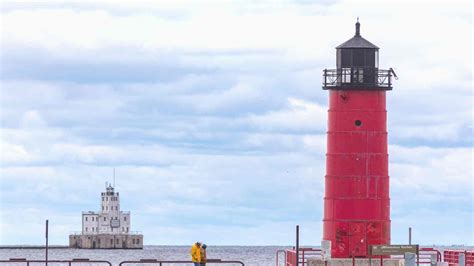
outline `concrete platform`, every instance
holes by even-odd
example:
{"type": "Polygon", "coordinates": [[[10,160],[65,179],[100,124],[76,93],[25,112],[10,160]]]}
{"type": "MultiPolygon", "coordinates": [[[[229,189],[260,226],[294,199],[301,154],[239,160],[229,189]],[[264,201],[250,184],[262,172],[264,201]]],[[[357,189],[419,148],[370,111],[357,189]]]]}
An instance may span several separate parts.
{"type": "MultiPolygon", "coordinates": [[[[353,264],[352,259],[332,259],[325,264],[326,263],[322,260],[318,258],[312,258],[308,259],[308,266],[326,266],[324,265],[331,266],[352,266],[353,264]]],[[[386,266],[404,266],[404,263],[405,264],[403,259],[384,259],[383,261],[383,265],[386,266]]],[[[355,265],[358,266],[369,266],[369,259],[361,258],[359,258],[355,260],[355,265]]],[[[370,266],[380,266],[380,259],[375,258],[371,260],[370,266]]]]}

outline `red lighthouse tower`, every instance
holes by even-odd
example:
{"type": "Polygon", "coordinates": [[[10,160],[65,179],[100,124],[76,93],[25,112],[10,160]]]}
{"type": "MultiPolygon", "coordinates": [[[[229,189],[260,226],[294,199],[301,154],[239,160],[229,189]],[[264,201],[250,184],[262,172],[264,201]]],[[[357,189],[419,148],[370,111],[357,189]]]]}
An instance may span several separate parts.
{"type": "Polygon", "coordinates": [[[378,47],[360,36],[360,23],[357,21],[355,36],[337,47],[337,69],[325,69],[323,89],[329,91],[329,103],[325,187],[323,230],[323,240],[331,240],[331,255],[336,258],[367,257],[369,245],[390,244],[390,209],[387,140],[386,91],[392,89],[391,81],[393,70],[380,70],[378,64],[378,47]]]}

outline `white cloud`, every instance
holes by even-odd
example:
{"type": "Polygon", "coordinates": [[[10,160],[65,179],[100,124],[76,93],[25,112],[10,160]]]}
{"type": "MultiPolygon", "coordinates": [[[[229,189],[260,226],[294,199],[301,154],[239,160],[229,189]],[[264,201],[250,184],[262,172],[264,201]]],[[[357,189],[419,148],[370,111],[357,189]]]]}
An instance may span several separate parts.
{"type": "Polygon", "coordinates": [[[464,198],[468,199],[473,197],[474,180],[472,178],[473,174],[473,170],[472,166],[473,156],[471,148],[442,148],[420,147],[410,148],[392,145],[390,147],[392,184],[401,191],[417,191],[418,195],[441,194],[446,196],[451,195],[455,196],[464,195],[464,198]]]}
{"type": "Polygon", "coordinates": [[[288,98],[288,108],[285,110],[281,110],[261,115],[253,115],[249,117],[251,122],[256,126],[264,130],[274,131],[285,130],[292,130],[296,131],[313,130],[321,131],[325,128],[327,119],[327,108],[317,104],[294,98],[288,98]]]}
{"type": "MultiPolygon", "coordinates": [[[[46,213],[60,229],[54,235],[55,243],[65,243],[67,232],[79,229],[80,211],[98,209],[97,197],[105,181],[111,181],[111,168],[116,167],[124,208],[133,212],[134,230],[144,231],[150,244],[188,243],[196,237],[194,228],[199,226],[207,241],[220,244],[285,244],[292,239],[294,224],[302,222],[308,230],[305,243],[320,244],[327,112],[327,93],[321,90],[321,69],[335,67],[334,47],[352,36],[355,17],[361,16],[362,35],[381,47],[381,67],[393,66],[400,78],[388,97],[392,201],[395,239],[406,225],[416,222],[427,236],[451,227],[472,230],[459,221],[472,218],[463,206],[472,201],[472,96],[472,47],[472,16],[469,5],[448,3],[354,3],[345,1],[326,4],[295,4],[289,1],[244,4],[231,2],[222,3],[168,2],[153,6],[141,3],[89,2],[67,5],[45,4],[35,8],[22,4],[8,4],[2,10],[2,85],[0,89],[1,145],[1,243],[38,243],[41,236],[35,236],[44,221],[34,210],[28,208],[23,224],[4,222],[17,206],[33,206],[46,213]],[[417,212],[423,213],[431,221],[443,216],[442,223],[430,225],[420,221],[417,212]],[[20,239],[6,232],[15,232],[21,226],[27,227],[20,239]],[[176,209],[187,215],[188,219],[172,216],[176,209]],[[455,207],[447,211],[440,199],[455,207]],[[204,224],[192,224],[199,216],[204,224]],[[404,210],[408,205],[414,213],[404,210]]],[[[456,241],[456,234],[442,236],[443,241],[456,241]]],[[[423,236],[419,243],[433,240],[423,236]]],[[[472,239],[465,238],[463,243],[472,243],[472,239]]]]}

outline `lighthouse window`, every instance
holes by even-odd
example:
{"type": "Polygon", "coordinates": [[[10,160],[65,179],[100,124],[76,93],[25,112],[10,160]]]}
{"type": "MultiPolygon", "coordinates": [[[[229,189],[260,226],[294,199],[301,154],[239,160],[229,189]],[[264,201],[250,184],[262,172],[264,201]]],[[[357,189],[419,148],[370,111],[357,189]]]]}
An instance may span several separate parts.
{"type": "Polygon", "coordinates": [[[362,122],[360,120],[356,120],[355,123],[356,126],[361,126],[362,122]]]}
{"type": "Polygon", "coordinates": [[[85,221],[88,221],[88,217],[85,217],[85,221]]]}
{"type": "Polygon", "coordinates": [[[362,68],[354,68],[353,71],[353,82],[356,83],[363,83],[363,79],[364,75],[363,76],[364,69],[362,68]]]}
{"type": "Polygon", "coordinates": [[[104,221],[106,221],[106,217],[104,217],[104,221]]]}
{"type": "Polygon", "coordinates": [[[342,68],[341,71],[341,79],[342,83],[350,83],[351,81],[351,68],[342,68]]]}

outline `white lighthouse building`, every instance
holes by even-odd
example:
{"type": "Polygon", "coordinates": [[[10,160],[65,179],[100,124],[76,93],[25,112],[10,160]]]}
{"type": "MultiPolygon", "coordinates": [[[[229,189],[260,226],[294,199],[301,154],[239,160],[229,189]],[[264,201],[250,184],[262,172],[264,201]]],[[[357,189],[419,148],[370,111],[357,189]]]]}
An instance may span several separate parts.
{"type": "Polygon", "coordinates": [[[83,248],[143,248],[143,235],[131,231],[131,221],[130,212],[123,212],[120,208],[120,197],[119,192],[115,192],[113,186],[106,184],[106,191],[101,193],[101,210],[98,212],[90,211],[82,213],[82,232],[71,234],[69,238],[70,247],[83,248]]]}

